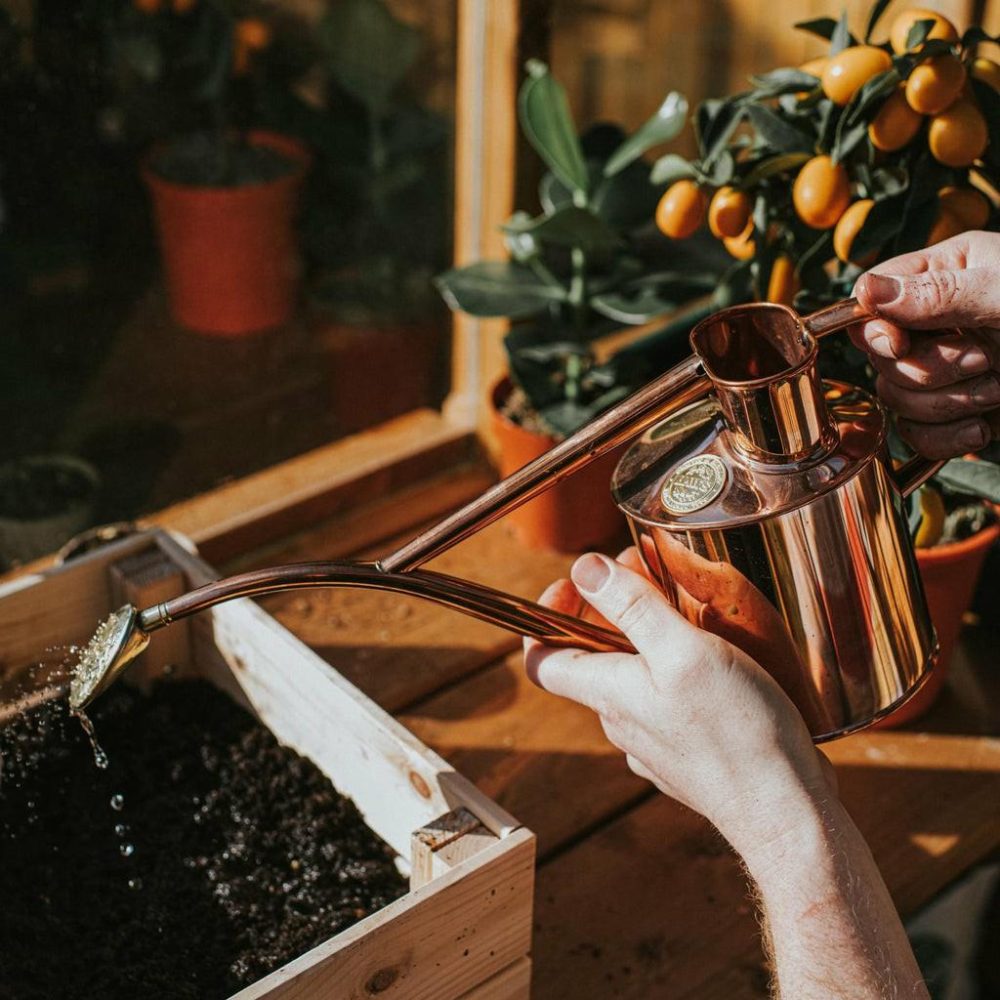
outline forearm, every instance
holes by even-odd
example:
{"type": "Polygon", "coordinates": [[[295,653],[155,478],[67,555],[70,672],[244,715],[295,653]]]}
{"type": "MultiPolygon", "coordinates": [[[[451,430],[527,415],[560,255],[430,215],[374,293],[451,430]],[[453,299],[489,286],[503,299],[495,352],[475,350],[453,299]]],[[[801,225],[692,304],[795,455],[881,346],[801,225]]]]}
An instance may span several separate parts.
{"type": "Polygon", "coordinates": [[[737,846],[759,892],[774,969],[777,996],[791,1000],[830,1000],[926,1000],[928,995],[897,912],[867,846],[850,817],[835,798],[819,801],[810,795],[799,808],[797,817],[784,833],[765,844],[737,846]]]}

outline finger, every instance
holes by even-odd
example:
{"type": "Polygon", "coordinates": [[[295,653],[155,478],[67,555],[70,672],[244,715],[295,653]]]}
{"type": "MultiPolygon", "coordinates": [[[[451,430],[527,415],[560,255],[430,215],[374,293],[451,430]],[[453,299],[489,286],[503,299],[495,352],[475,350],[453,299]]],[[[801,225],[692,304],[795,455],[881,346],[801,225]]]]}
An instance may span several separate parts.
{"type": "Polygon", "coordinates": [[[623,566],[643,576],[648,576],[648,573],[636,546],[630,546],[621,552],[617,558],[617,562],[623,566]]]}
{"type": "MultiPolygon", "coordinates": [[[[538,599],[538,603],[544,607],[573,615],[579,614],[583,601],[575,587],[570,580],[564,578],[555,581],[546,588],[538,599]]],[[[523,650],[526,659],[531,648],[535,645],[543,646],[539,640],[526,636],[523,639],[523,650]]]]}
{"type": "Polygon", "coordinates": [[[990,339],[971,332],[951,331],[933,335],[921,333],[913,336],[909,353],[904,357],[893,360],[873,356],[871,361],[876,370],[889,381],[904,388],[917,389],[943,388],[987,372],[996,365],[1000,351],[990,339]]]}
{"type": "Polygon", "coordinates": [[[545,607],[565,613],[574,615],[580,612],[583,600],[575,587],[569,579],[563,578],[551,583],[538,599],[538,603],[545,607]]]}
{"type": "Polygon", "coordinates": [[[871,267],[868,274],[916,275],[931,270],[959,270],[967,267],[972,255],[972,248],[967,233],[923,249],[898,256],[871,267]]]}
{"type": "Polygon", "coordinates": [[[910,350],[910,334],[904,329],[886,319],[878,318],[850,328],[849,335],[855,346],[869,354],[884,358],[893,359],[902,357],[910,350]]]}
{"type": "Polygon", "coordinates": [[[1000,316],[1000,285],[993,270],[986,268],[966,268],[962,269],[934,269],[912,274],[893,274],[869,272],[861,277],[855,287],[856,295],[863,306],[882,318],[912,329],[933,329],[949,326],[984,326],[995,322],[1000,316]]]}
{"type": "Polygon", "coordinates": [[[662,593],[649,581],[639,574],[601,555],[591,553],[578,558],[571,571],[574,584],[587,601],[600,611],[611,624],[626,634],[640,654],[652,658],[668,647],[675,653],[679,645],[688,646],[697,632],[668,602],[662,593]]]}
{"type": "Polygon", "coordinates": [[[917,391],[903,388],[880,376],[876,384],[878,394],[883,403],[899,416],[913,421],[930,424],[948,423],[964,417],[974,416],[1000,405],[1000,377],[994,373],[989,374],[954,384],[944,389],[917,391]]]}
{"type": "Polygon", "coordinates": [[[633,655],[620,653],[592,653],[577,649],[550,647],[532,640],[525,653],[525,670],[531,681],[550,693],[573,700],[600,713],[608,706],[610,692],[620,685],[620,672],[632,669],[639,658],[633,655]]]}
{"type": "Polygon", "coordinates": [[[927,424],[900,419],[897,424],[900,435],[915,451],[929,459],[945,459],[980,450],[990,440],[990,431],[986,420],[980,417],[941,424],[927,424]]]}

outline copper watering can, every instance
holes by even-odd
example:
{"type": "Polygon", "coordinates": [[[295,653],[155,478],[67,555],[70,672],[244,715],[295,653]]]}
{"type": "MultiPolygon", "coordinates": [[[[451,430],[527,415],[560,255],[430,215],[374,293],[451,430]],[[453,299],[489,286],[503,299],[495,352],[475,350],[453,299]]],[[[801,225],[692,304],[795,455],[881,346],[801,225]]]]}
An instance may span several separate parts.
{"type": "Polygon", "coordinates": [[[941,465],[917,458],[893,472],[886,448],[886,416],[875,399],[848,384],[820,381],[816,368],[817,339],[868,317],[854,299],[802,318],[783,306],[760,304],[725,309],[700,323],[690,335],[694,354],[545,454],[376,563],[313,562],[257,570],[221,580],[141,611],[128,605],[109,618],[86,651],[71,688],[71,704],[80,708],[108,686],[147,645],[151,632],[224,601],[300,588],[353,587],[392,590],[423,597],[544,642],[601,651],[633,649],[617,632],[468,581],[418,569],[420,565],[634,436],[640,435],[620,461],[611,487],[616,501],[626,515],[649,575],[687,618],[741,646],[778,680],[804,716],[815,740],[827,740],[869,724],[908,698],[929,674],[937,652],[901,500],[941,465]]]}

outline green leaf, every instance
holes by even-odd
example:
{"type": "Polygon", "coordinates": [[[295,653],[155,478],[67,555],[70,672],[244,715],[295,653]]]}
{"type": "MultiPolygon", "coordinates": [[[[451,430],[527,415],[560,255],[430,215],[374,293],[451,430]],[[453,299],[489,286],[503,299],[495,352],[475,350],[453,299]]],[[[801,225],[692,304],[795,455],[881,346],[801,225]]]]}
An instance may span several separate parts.
{"type": "Polygon", "coordinates": [[[567,293],[561,285],[545,282],[528,267],[518,263],[495,261],[482,261],[464,267],[450,270],[436,277],[433,281],[451,309],[482,317],[506,317],[518,319],[536,315],[554,303],[564,301],[567,293]]]}
{"type": "Polygon", "coordinates": [[[678,92],[670,92],[654,115],[649,118],[639,129],[626,139],[605,164],[603,173],[605,177],[613,176],[653,147],[669,141],[676,137],[682,129],[686,120],[688,109],[688,101],[678,92]]]}
{"type": "Polygon", "coordinates": [[[588,172],[579,140],[573,124],[564,88],[552,77],[546,65],[538,60],[530,60],[527,65],[528,75],[520,90],[518,101],[520,122],[528,140],[553,172],[568,187],[583,197],[588,193],[588,172]]]}
{"type": "Polygon", "coordinates": [[[666,154],[658,159],[653,165],[650,175],[650,182],[654,185],[669,185],[680,179],[691,178],[697,178],[699,173],[695,166],[684,158],[676,154],[666,154]]]}
{"type": "Polygon", "coordinates": [[[635,325],[646,323],[675,309],[680,305],[701,294],[705,294],[714,288],[717,277],[713,275],[687,275],[664,272],[659,274],[647,275],[628,284],[622,290],[595,296],[591,302],[592,308],[600,314],[620,323],[635,325]]]}
{"type": "Polygon", "coordinates": [[[331,7],[321,23],[320,33],[329,57],[329,68],[340,85],[374,113],[383,115],[388,109],[391,96],[414,64],[422,46],[422,36],[419,30],[396,18],[382,0],[342,0],[331,7]]]}
{"type": "Polygon", "coordinates": [[[513,217],[502,227],[509,234],[528,235],[541,242],[564,247],[578,247],[586,251],[613,249],[620,241],[618,234],[590,209],[569,205],[558,209],[553,213],[531,218],[520,214],[513,217]]]}
{"type": "Polygon", "coordinates": [[[873,32],[877,24],[892,0],[877,0],[871,9],[866,27],[864,38],[866,44],[869,43],[873,32]]]}
{"type": "Polygon", "coordinates": [[[878,200],[902,194],[908,188],[910,181],[909,172],[904,165],[879,168],[873,172],[868,185],[870,196],[878,200]]]}
{"type": "Polygon", "coordinates": [[[831,154],[835,162],[842,162],[867,136],[868,123],[863,116],[866,111],[895,91],[900,79],[899,71],[893,66],[867,81],[855,94],[843,111],[838,122],[831,154]]]}
{"type": "Polygon", "coordinates": [[[721,154],[743,117],[742,94],[722,100],[706,100],[699,106],[696,116],[696,125],[699,144],[701,148],[703,167],[708,170],[715,158],[721,154]]]}
{"type": "Polygon", "coordinates": [[[781,68],[765,74],[751,76],[750,80],[755,89],[753,97],[758,100],[782,96],[786,94],[814,90],[819,84],[819,78],[815,75],[792,68],[781,68]]]}
{"type": "Polygon", "coordinates": [[[936,474],[936,478],[944,485],[957,492],[977,496],[995,503],[1000,503],[1000,467],[990,462],[961,459],[952,459],[936,474]]]}
{"type": "Polygon", "coordinates": [[[735,173],[735,158],[729,150],[725,149],[716,157],[709,170],[703,174],[706,183],[718,187],[730,183],[735,173]]]}
{"type": "Polygon", "coordinates": [[[909,168],[910,184],[906,192],[902,210],[902,226],[892,248],[894,254],[904,253],[922,248],[926,245],[928,235],[938,213],[937,191],[948,182],[950,172],[935,161],[929,151],[923,150],[909,168]]]}
{"type": "Polygon", "coordinates": [[[972,79],[971,82],[977,103],[987,124],[989,140],[986,152],[983,159],[996,167],[1000,165],[1000,94],[988,84],[980,80],[972,79]]]}
{"type": "Polygon", "coordinates": [[[848,13],[845,7],[830,38],[830,44],[829,55],[835,55],[852,45],[856,44],[856,41],[850,32],[848,21],[848,13]]]}
{"type": "Polygon", "coordinates": [[[918,47],[926,40],[936,23],[934,19],[924,19],[916,21],[910,28],[906,40],[906,50],[908,51],[918,47]]]}
{"type": "Polygon", "coordinates": [[[813,141],[810,137],[788,122],[771,108],[761,105],[751,104],[746,109],[750,122],[767,145],[778,153],[808,152],[812,149],[813,141]]]}
{"type": "Polygon", "coordinates": [[[863,225],[854,239],[851,250],[852,259],[862,260],[873,252],[881,251],[902,230],[903,220],[903,199],[899,196],[876,202],[872,207],[863,225]]]}
{"type": "Polygon", "coordinates": [[[872,108],[895,92],[901,80],[900,74],[897,68],[893,66],[868,80],[854,95],[845,112],[847,123],[853,125],[872,108]]]}
{"type": "Polygon", "coordinates": [[[741,184],[747,188],[751,188],[766,178],[796,169],[809,160],[813,154],[811,152],[803,151],[782,154],[765,158],[754,166],[742,179],[741,184]]]}
{"type": "Polygon", "coordinates": [[[829,17],[823,17],[799,22],[794,24],[794,28],[800,30],[810,33],[829,41],[832,37],[837,28],[837,21],[829,17]]]}
{"type": "Polygon", "coordinates": [[[590,208],[611,227],[620,232],[632,230],[647,224],[654,214],[659,194],[657,190],[650,182],[650,169],[644,160],[637,160],[610,178],[605,178],[598,183],[590,199],[590,208]]]}

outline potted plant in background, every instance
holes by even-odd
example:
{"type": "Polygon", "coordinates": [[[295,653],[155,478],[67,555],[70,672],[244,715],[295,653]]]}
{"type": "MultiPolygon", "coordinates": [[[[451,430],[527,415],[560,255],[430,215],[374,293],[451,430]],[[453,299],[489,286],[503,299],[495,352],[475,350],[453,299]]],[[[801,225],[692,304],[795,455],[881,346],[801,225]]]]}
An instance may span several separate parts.
{"type": "Polygon", "coordinates": [[[0,563],[23,563],[54,551],[71,537],[92,523],[100,486],[100,475],[91,464],[72,455],[45,454],[22,457],[0,464],[0,563]]]}
{"type": "Polygon", "coordinates": [[[125,123],[135,142],[151,144],[142,173],[153,195],[171,311],[177,322],[195,331],[224,335],[239,335],[283,325],[294,310],[300,268],[294,226],[298,193],[310,159],[303,146],[289,137],[255,128],[259,92],[268,84],[262,58],[271,43],[272,27],[259,16],[238,16],[220,0],[136,0],[113,24],[111,43],[125,123]]]}
{"type": "MultiPolygon", "coordinates": [[[[964,231],[996,226],[1000,163],[1000,65],[975,53],[978,43],[995,40],[974,26],[961,35],[944,16],[918,8],[897,14],[883,43],[872,40],[889,0],[878,0],[871,9],[862,41],[852,36],[845,12],[838,21],[823,17],[796,26],[829,40],[829,54],[799,67],[780,68],[752,79],[750,91],[703,103],[695,117],[700,158],[663,157],[653,168],[654,179],[670,184],[657,209],[656,221],[666,234],[679,240],[690,236],[704,221],[736,260],[721,282],[721,296],[729,301],[769,300],[808,310],[848,296],[859,275],[874,263],[927,246],[964,231]]],[[[1000,533],[993,505],[1000,503],[1000,454],[994,449],[973,460],[953,460],[911,500],[911,522],[931,613],[941,641],[940,665],[922,691],[886,721],[891,725],[914,718],[928,708],[944,683],[948,662],[986,555],[1000,533]]],[[[842,336],[823,348],[820,361],[824,374],[874,389],[874,374],[865,357],[842,336]]]]}
{"type": "MultiPolygon", "coordinates": [[[[654,373],[653,352],[640,343],[602,357],[600,342],[626,325],[644,325],[714,287],[715,276],[662,270],[642,233],[657,198],[643,154],[678,135],[688,107],[682,96],[672,92],[649,120],[628,138],[618,127],[600,125],[579,138],[572,121],[564,91],[541,62],[531,61],[518,99],[522,130],[549,169],[540,182],[541,213],[535,216],[519,210],[503,227],[510,260],[480,262],[446,271],[436,281],[450,307],[481,317],[508,317],[513,323],[504,341],[510,373],[493,388],[494,428],[500,447],[500,473],[506,476],[633,391],[654,373]]],[[[620,530],[622,522],[608,491],[616,456],[609,455],[510,515],[519,535],[525,543],[569,552],[606,543],[620,530]]]]}
{"type": "Polygon", "coordinates": [[[330,372],[332,406],[339,430],[347,432],[430,402],[443,394],[447,344],[442,332],[443,307],[430,279],[447,261],[450,234],[449,143],[451,128],[444,115],[424,105],[411,80],[421,61],[425,42],[419,29],[395,16],[383,0],[342,0],[328,8],[316,27],[317,63],[324,81],[314,106],[291,97],[281,116],[314,150],[315,162],[303,206],[303,240],[309,267],[310,326],[330,372]],[[378,392],[359,372],[378,372],[378,392]]]}

